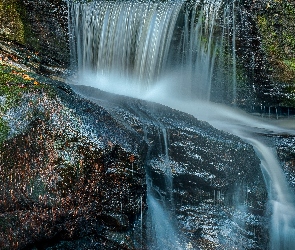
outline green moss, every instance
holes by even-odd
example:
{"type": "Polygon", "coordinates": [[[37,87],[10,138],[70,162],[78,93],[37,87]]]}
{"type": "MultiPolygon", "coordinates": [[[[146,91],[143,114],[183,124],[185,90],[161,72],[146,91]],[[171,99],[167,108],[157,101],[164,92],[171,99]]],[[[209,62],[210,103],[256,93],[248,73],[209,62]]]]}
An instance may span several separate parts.
{"type": "Polygon", "coordinates": [[[47,92],[51,98],[55,96],[55,91],[48,85],[42,82],[42,78],[35,74],[26,72],[17,68],[7,65],[0,63],[0,96],[5,96],[5,104],[0,106],[0,112],[4,112],[8,109],[19,104],[21,100],[23,94],[31,91],[38,90],[42,90],[47,92]]]}
{"type": "Polygon", "coordinates": [[[1,145],[6,138],[7,140],[8,132],[9,132],[9,128],[7,124],[4,120],[0,118],[0,143],[1,145]]]}
{"type": "Polygon", "coordinates": [[[4,104],[0,107],[1,112],[5,112],[8,109],[12,107],[17,105],[20,102],[22,94],[26,91],[26,87],[30,84],[31,84],[31,81],[25,80],[24,77],[25,74],[23,74],[14,70],[8,66],[2,65],[0,67],[0,96],[4,96],[6,100],[4,104]]]}
{"type": "Polygon", "coordinates": [[[18,0],[2,0],[0,3],[0,35],[10,40],[16,41],[20,43],[24,43],[25,38],[25,34],[24,30],[25,26],[23,23],[21,15],[18,10],[20,9],[19,3],[18,0]]]}
{"type": "Polygon", "coordinates": [[[294,70],[295,72],[295,59],[291,60],[284,60],[285,65],[288,67],[289,67],[290,70],[294,70]]]}
{"type": "Polygon", "coordinates": [[[290,2],[281,1],[268,2],[266,9],[265,7],[257,17],[257,24],[262,40],[262,45],[271,65],[273,72],[272,76],[275,81],[290,84],[295,84],[295,69],[294,65],[295,51],[295,4],[290,2]]]}

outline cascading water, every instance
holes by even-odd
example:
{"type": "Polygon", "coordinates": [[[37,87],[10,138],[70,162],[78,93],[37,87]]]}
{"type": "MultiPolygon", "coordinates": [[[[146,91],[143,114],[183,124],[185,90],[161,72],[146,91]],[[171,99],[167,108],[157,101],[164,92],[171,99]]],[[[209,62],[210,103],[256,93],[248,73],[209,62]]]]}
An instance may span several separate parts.
{"type": "MultiPolygon", "coordinates": [[[[220,0],[214,0],[187,2],[181,0],[156,1],[115,1],[69,2],[69,25],[70,29],[73,60],[77,65],[81,83],[119,94],[129,95],[158,102],[176,109],[192,114],[198,118],[207,121],[217,128],[234,134],[252,144],[261,160],[262,169],[269,194],[270,217],[270,249],[291,249],[295,244],[295,215],[294,196],[289,189],[274,152],[264,143],[252,134],[259,128],[280,133],[279,128],[257,120],[235,110],[206,102],[195,101],[194,98],[205,101],[210,100],[214,75],[218,77],[227,74],[213,66],[222,64],[229,58],[223,58],[220,54],[221,48],[227,47],[233,56],[231,72],[223,79],[219,79],[220,82],[228,80],[232,86],[232,102],[235,103],[237,96],[235,45],[235,29],[236,24],[235,15],[236,1],[226,5],[220,0]],[[231,39],[224,36],[232,33],[231,39]]],[[[156,249],[168,249],[175,242],[179,240],[177,233],[172,227],[173,223],[167,215],[167,203],[163,205],[153,194],[153,189],[151,185],[148,189],[148,202],[150,206],[150,214],[156,240],[156,249]],[[164,237],[169,242],[164,243],[159,239],[164,237]]],[[[169,164],[166,130],[162,130],[165,147],[165,169],[169,164]]],[[[173,189],[169,183],[167,174],[167,187],[173,189]]],[[[175,243],[175,248],[182,248],[175,243]]],[[[220,89],[227,89],[221,85],[220,89]]],[[[218,87],[218,82],[213,85],[218,87]]]]}
{"type": "Polygon", "coordinates": [[[173,184],[172,173],[170,165],[168,149],[169,148],[167,132],[164,126],[162,129],[163,138],[164,142],[164,170],[166,180],[166,188],[169,194],[168,196],[171,203],[173,202],[173,193],[172,195],[173,184]]]}
{"type": "Polygon", "coordinates": [[[97,73],[107,74],[115,72],[124,77],[134,77],[138,80],[143,81],[148,83],[154,80],[161,72],[166,62],[173,33],[179,12],[182,6],[182,0],[176,1],[155,2],[149,1],[95,1],[88,3],[71,3],[70,5],[72,35],[74,39],[73,53],[76,57],[79,71],[85,72],[91,69],[97,73]]]}
{"type": "Polygon", "coordinates": [[[162,126],[162,133],[164,144],[164,154],[162,154],[163,159],[159,166],[164,173],[166,197],[160,194],[157,187],[153,186],[152,181],[149,176],[147,185],[148,189],[147,196],[147,201],[149,208],[149,221],[151,225],[149,231],[150,229],[150,239],[152,239],[150,245],[150,249],[179,249],[183,249],[183,241],[174,226],[175,222],[172,218],[174,216],[173,211],[173,184],[172,171],[170,165],[168,149],[168,143],[167,132],[165,128],[160,124],[160,128],[162,126]]]}
{"type": "Polygon", "coordinates": [[[270,245],[271,249],[292,249],[295,245],[295,210],[294,197],[290,191],[279,163],[275,156],[275,152],[258,140],[256,140],[253,138],[246,138],[256,149],[260,155],[262,168],[265,177],[269,192],[269,202],[272,209],[271,213],[270,230],[270,245]]]}
{"type": "Polygon", "coordinates": [[[217,128],[236,135],[253,145],[261,162],[261,166],[268,192],[269,198],[270,220],[269,224],[270,230],[269,234],[270,240],[269,248],[273,250],[279,249],[283,250],[287,249],[291,250],[295,245],[295,196],[289,188],[286,179],[276,156],[276,152],[269,147],[257,134],[269,133],[282,134],[286,133],[295,136],[295,130],[282,128],[277,126],[271,125],[235,109],[211,103],[205,103],[197,101],[193,102],[177,101],[165,98],[160,93],[159,96],[154,96],[148,100],[154,100],[171,107],[193,115],[199,119],[208,121],[212,125],[217,128]]]}
{"type": "Polygon", "coordinates": [[[72,56],[74,63],[78,68],[79,76],[87,76],[91,73],[96,75],[97,79],[111,81],[114,75],[125,79],[128,83],[133,82],[137,86],[143,86],[154,85],[155,81],[160,81],[168,75],[173,74],[173,78],[177,79],[183,83],[173,87],[182,96],[209,100],[216,54],[221,40],[214,37],[219,10],[222,3],[222,0],[209,0],[202,4],[198,1],[194,2],[176,1],[169,0],[165,1],[96,1],[85,3],[69,2],[69,25],[72,49],[72,56]]]}
{"type": "MultiPolygon", "coordinates": [[[[164,249],[173,249],[178,250],[183,249],[183,243],[179,237],[179,233],[175,229],[174,222],[171,218],[172,214],[171,207],[173,206],[172,201],[173,197],[172,190],[172,177],[171,170],[169,162],[168,143],[167,134],[165,127],[161,124],[158,125],[162,128],[162,133],[164,144],[164,154],[162,154],[164,158],[163,162],[159,166],[163,171],[165,175],[165,180],[166,190],[168,194],[166,198],[159,193],[158,187],[154,186],[152,178],[149,174],[150,170],[148,170],[146,175],[147,181],[147,203],[149,208],[148,215],[147,224],[149,224],[147,231],[148,233],[148,245],[149,249],[155,249],[159,250],[164,249]]],[[[144,139],[149,146],[150,142],[147,137],[147,130],[144,133],[144,139]]],[[[150,149],[148,149],[147,155],[147,159],[149,159],[150,149]]]]}

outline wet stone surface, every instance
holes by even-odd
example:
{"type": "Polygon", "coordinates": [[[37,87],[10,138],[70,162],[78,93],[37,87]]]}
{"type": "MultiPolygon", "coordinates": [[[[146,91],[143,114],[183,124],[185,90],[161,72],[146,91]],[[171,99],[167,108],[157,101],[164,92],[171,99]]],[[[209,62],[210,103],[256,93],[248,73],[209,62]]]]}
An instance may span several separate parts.
{"type": "MultiPolygon", "coordinates": [[[[92,113],[89,109],[89,103],[79,103],[79,98],[75,99],[66,87],[55,86],[60,93],[53,99],[45,92],[34,92],[24,94],[22,102],[16,107],[9,109],[3,117],[10,129],[8,138],[0,147],[0,176],[2,185],[0,193],[0,213],[1,217],[0,242],[1,249],[14,249],[37,246],[49,246],[64,240],[71,240],[88,236],[92,239],[85,246],[86,250],[93,240],[99,246],[107,241],[109,246],[125,244],[122,237],[116,243],[116,234],[102,238],[103,233],[107,235],[108,230],[124,234],[127,242],[131,227],[145,204],[140,202],[145,195],[145,178],[143,165],[135,148],[124,144],[124,129],[119,129],[111,116],[101,108],[91,107],[97,110],[92,113]],[[68,100],[62,102],[58,95],[68,95],[68,100]],[[71,106],[70,100],[80,106],[76,109],[71,106]],[[28,105],[28,99],[32,101],[32,106],[28,105]]],[[[127,141],[132,139],[131,135],[125,135],[127,141]]]]}
{"type": "Polygon", "coordinates": [[[205,249],[214,249],[218,247],[230,248],[238,245],[248,249],[263,249],[267,242],[267,231],[264,214],[267,195],[260,167],[260,162],[254,152],[252,147],[236,137],[215,129],[205,122],[199,121],[191,116],[164,106],[120,96],[115,97],[109,94],[87,87],[72,86],[77,93],[85,95],[104,108],[121,124],[130,130],[140,135],[146,143],[146,149],[142,153],[142,159],[144,159],[150,193],[165,205],[168,210],[177,217],[176,223],[179,230],[189,241],[189,246],[198,247],[205,249]]]}
{"type": "Polygon", "coordinates": [[[219,247],[231,247],[242,244],[246,249],[263,249],[267,241],[264,217],[266,193],[259,162],[251,146],[245,143],[238,138],[215,129],[208,124],[186,114],[161,105],[121,96],[116,96],[87,87],[71,86],[75,91],[88,96],[88,100],[81,98],[67,85],[51,80],[49,87],[53,90],[24,91],[19,103],[4,112],[2,118],[9,127],[8,137],[0,148],[0,175],[2,186],[0,194],[0,216],[1,220],[0,239],[1,248],[5,249],[32,248],[41,246],[47,249],[75,248],[84,249],[136,249],[148,247],[151,240],[148,227],[150,218],[146,197],[150,195],[165,205],[166,210],[175,218],[173,224],[188,246],[194,248],[213,249],[219,247]],[[8,233],[12,237],[5,237],[8,233]]]}
{"type": "Polygon", "coordinates": [[[278,153],[278,157],[281,163],[283,171],[285,172],[286,176],[286,177],[291,188],[295,191],[295,137],[291,135],[278,135],[273,137],[276,149],[278,153]]]}

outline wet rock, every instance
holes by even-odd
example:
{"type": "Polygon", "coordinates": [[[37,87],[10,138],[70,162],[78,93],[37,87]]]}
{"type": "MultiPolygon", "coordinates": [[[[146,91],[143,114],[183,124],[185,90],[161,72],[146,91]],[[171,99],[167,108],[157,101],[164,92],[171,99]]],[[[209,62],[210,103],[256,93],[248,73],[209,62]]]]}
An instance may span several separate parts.
{"type": "MultiPolygon", "coordinates": [[[[9,137],[0,148],[0,175],[2,186],[0,192],[0,214],[3,218],[0,233],[0,247],[12,249],[37,246],[51,246],[51,241],[58,245],[60,241],[88,237],[99,244],[99,235],[109,229],[127,233],[143,208],[144,204],[140,202],[145,194],[145,177],[142,163],[136,149],[136,138],[126,138],[135,142],[134,151],[129,151],[124,137],[120,138],[124,133],[123,127],[115,134],[118,129],[112,117],[102,108],[92,106],[94,113],[84,113],[83,101],[80,109],[73,109],[58,98],[54,99],[50,98],[46,93],[34,92],[25,94],[20,105],[12,109],[4,116],[10,128],[9,137]],[[33,100],[36,106],[27,108],[28,99],[33,100]],[[8,239],[5,235],[11,235],[8,239]]],[[[56,88],[62,95],[66,95],[79,106],[79,98],[56,88]]]]}
{"type": "Polygon", "coordinates": [[[103,214],[98,217],[103,221],[104,225],[105,225],[111,229],[118,231],[122,230],[126,230],[129,226],[129,221],[128,217],[121,214],[103,214]]]}
{"type": "Polygon", "coordinates": [[[38,63],[45,66],[41,71],[45,69],[49,66],[63,68],[69,66],[68,23],[68,14],[66,1],[60,0],[42,0],[38,1],[26,0],[4,0],[3,4],[0,4],[0,40],[4,40],[10,42],[15,42],[15,46],[19,48],[19,50],[27,50],[32,52],[33,56],[23,57],[23,61],[31,67],[35,67],[38,63]]]}
{"type": "Polygon", "coordinates": [[[5,111],[3,117],[9,128],[8,137],[0,148],[0,175],[2,186],[0,193],[0,221],[2,226],[0,231],[1,247],[16,248],[25,248],[42,247],[46,249],[74,248],[85,249],[135,249],[153,246],[153,236],[150,232],[149,210],[146,197],[151,195],[166,207],[174,220],[174,224],[189,246],[207,248],[230,248],[238,245],[248,249],[262,249],[267,243],[264,212],[266,199],[266,192],[258,160],[252,147],[236,137],[215,129],[208,124],[186,114],[161,105],[121,96],[117,96],[87,87],[69,86],[60,82],[51,81],[51,95],[47,90],[29,91],[23,93],[19,103],[5,111]],[[84,93],[89,99],[84,99],[74,92],[84,93]]]}
{"type": "Polygon", "coordinates": [[[26,44],[39,53],[41,64],[56,66],[63,66],[69,64],[69,51],[67,29],[67,6],[66,1],[60,0],[43,0],[39,1],[25,0],[23,2],[24,21],[28,27],[29,31],[26,38],[26,44]]]}
{"type": "MultiPolygon", "coordinates": [[[[127,128],[142,136],[147,146],[146,150],[142,152],[142,158],[145,162],[149,192],[168,208],[174,211],[175,222],[193,247],[202,247],[206,249],[219,247],[230,248],[238,245],[248,249],[263,249],[267,242],[267,229],[264,214],[267,197],[264,181],[260,167],[260,162],[251,146],[235,136],[216,130],[205,122],[199,121],[191,116],[164,106],[121,96],[114,96],[95,89],[83,86],[72,86],[75,91],[82,94],[107,109],[108,113],[127,128]]],[[[154,241],[147,235],[147,242],[154,241]]]]}

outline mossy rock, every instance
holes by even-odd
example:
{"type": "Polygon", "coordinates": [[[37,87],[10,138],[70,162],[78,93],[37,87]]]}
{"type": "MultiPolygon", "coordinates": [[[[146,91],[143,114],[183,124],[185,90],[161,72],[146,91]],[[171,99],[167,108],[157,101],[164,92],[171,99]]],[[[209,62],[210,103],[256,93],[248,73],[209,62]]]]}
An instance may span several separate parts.
{"type": "Polygon", "coordinates": [[[267,1],[265,6],[257,16],[257,24],[262,40],[262,45],[268,59],[272,67],[272,76],[274,81],[287,83],[292,85],[295,90],[295,18],[295,4],[290,2],[276,0],[278,1],[267,1]]]}
{"type": "Polygon", "coordinates": [[[25,41],[25,26],[22,19],[20,11],[20,4],[18,0],[2,0],[0,3],[0,36],[4,37],[10,40],[16,41],[20,43],[24,43],[25,41]]]}
{"type": "Polygon", "coordinates": [[[0,4],[0,39],[16,42],[27,47],[28,49],[36,52],[41,59],[42,64],[50,66],[64,67],[69,65],[69,51],[67,25],[67,8],[66,1],[58,0],[35,1],[23,0],[3,0],[0,4]]]}

